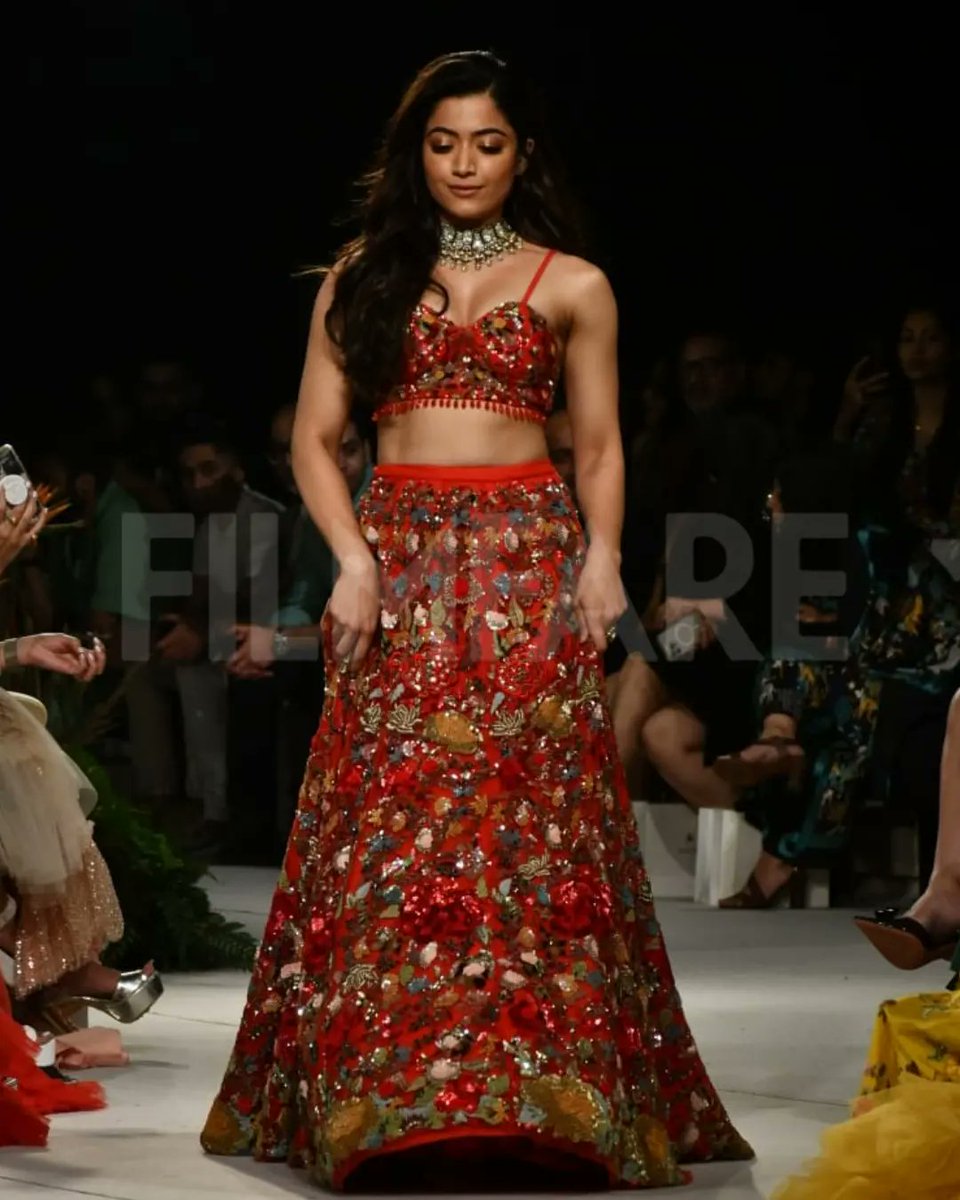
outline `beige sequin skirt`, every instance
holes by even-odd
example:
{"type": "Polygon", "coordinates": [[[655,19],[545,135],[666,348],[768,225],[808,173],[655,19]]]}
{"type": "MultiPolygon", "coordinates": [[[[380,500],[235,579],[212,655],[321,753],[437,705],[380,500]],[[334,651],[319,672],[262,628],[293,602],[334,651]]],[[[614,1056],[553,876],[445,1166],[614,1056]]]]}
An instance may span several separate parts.
{"type": "Polygon", "coordinates": [[[15,932],[14,991],[19,998],[55,982],[64,974],[94,959],[105,945],[120,938],[124,925],[107,867],[93,842],[92,827],[80,807],[78,778],[60,748],[40,722],[12,695],[0,688],[0,913],[12,918],[15,932]]]}

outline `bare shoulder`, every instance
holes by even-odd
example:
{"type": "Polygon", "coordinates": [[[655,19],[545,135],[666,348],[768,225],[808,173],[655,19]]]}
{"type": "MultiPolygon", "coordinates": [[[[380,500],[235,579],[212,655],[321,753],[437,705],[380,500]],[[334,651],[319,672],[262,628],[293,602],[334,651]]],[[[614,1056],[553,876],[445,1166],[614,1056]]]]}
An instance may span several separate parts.
{"type": "Polygon", "coordinates": [[[317,273],[322,281],[319,290],[319,295],[324,297],[331,298],[336,288],[338,281],[351,261],[349,256],[341,256],[330,266],[318,269],[317,273]]]}
{"type": "Polygon", "coordinates": [[[557,253],[550,271],[555,271],[554,286],[562,296],[562,302],[572,324],[582,325],[611,320],[615,322],[617,308],[614,293],[608,278],[601,268],[588,260],[572,255],[557,253]]]}
{"type": "Polygon", "coordinates": [[[332,264],[328,266],[317,268],[315,273],[321,280],[318,298],[328,305],[336,290],[339,280],[357,261],[360,257],[362,251],[354,243],[344,248],[332,264]]]}
{"type": "Polygon", "coordinates": [[[339,280],[349,262],[348,257],[341,257],[328,268],[317,272],[322,278],[314,303],[312,322],[318,328],[325,324],[326,316],[333,302],[339,280]]]}
{"type": "Polygon", "coordinates": [[[572,307],[579,307],[582,303],[614,302],[614,293],[608,278],[599,266],[581,257],[558,252],[551,266],[556,282],[561,285],[572,307]]]}

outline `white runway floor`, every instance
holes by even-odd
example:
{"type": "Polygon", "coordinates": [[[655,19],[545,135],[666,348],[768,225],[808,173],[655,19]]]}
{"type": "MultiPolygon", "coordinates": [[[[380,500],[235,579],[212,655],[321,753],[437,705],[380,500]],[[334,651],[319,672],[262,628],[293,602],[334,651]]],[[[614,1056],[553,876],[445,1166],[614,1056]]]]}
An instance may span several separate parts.
{"type": "MultiPolygon", "coordinates": [[[[671,900],[659,906],[686,1009],[705,1060],[736,1122],[757,1150],[757,1162],[700,1168],[691,1187],[640,1194],[742,1200],[768,1197],[774,1185],[815,1151],[821,1128],[844,1117],[846,1101],[855,1093],[874,1012],[879,1002],[890,997],[944,986],[946,970],[934,967],[910,976],[890,970],[854,929],[849,914],[841,911],[745,913],[708,910],[671,900]]],[[[320,1193],[287,1167],[205,1158],[196,1139],[226,1061],[242,1006],[247,979],[236,972],[167,977],[167,992],[150,1016],[123,1033],[134,1062],[127,1069],[97,1072],[107,1088],[111,1106],[104,1112],[56,1117],[47,1151],[0,1150],[0,1196],[5,1200],[65,1200],[79,1196],[126,1200],[205,1200],[315,1196],[320,1193]]],[[[276,873],[265,869],[223,868],[211,886],[216,905],[260,933],[276,873]]]]}

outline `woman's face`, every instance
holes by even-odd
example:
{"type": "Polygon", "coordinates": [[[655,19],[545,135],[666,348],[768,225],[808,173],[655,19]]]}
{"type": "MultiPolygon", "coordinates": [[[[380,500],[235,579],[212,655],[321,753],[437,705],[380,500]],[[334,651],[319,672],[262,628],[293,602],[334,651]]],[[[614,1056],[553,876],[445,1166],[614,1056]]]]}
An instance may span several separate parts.
{"type": "Polygon", "coordinates": [[[463,226],[483,225],[499,218],[517,175],[523,168],[515,131],[488,93],[467,96],[447,98],[438,104],[428,119],[423,144],[423,165],[428,188],[433,199],[452,223],[463,226]]]}
{"type": "Polygon", "coordinates": [[[919,383],[937,381],[944,378],[951,360],[951,351],[948,337],[938,316],[932,312],[920,311],[908,314],[901,328],[898,349],[900,365],[906,378],[912,383],[919,383]]]}

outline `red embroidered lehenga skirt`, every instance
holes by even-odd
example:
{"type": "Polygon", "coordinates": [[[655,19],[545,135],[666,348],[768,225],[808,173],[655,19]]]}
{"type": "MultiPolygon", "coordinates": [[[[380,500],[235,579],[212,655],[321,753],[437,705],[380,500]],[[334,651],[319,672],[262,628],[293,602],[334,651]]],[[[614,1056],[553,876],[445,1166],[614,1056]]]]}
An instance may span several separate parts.
{"type": "Polygon", "coordinates": [[[578,634],[573,600],[585,542],[570,495],[548,462],[505,468],[380,467],[360,507],[359,524],[381,568],[381,634],[361,672],[349,675],[328,658],[325,705],[307,767],[298,810],[231,1061],[202,1136],[206,1150],[308,1166],[320,1185],[338,1188],[371,1157],[445,1142],[445,1152],[479,1146],[554,1158],[569,1154],[603,1169],[611,1186],[642,1187],[684,1182],[680,1162],[751,1157],[716,1095],[686,1024],[657,921],[605,700],[600,657],[578,634]]]}

